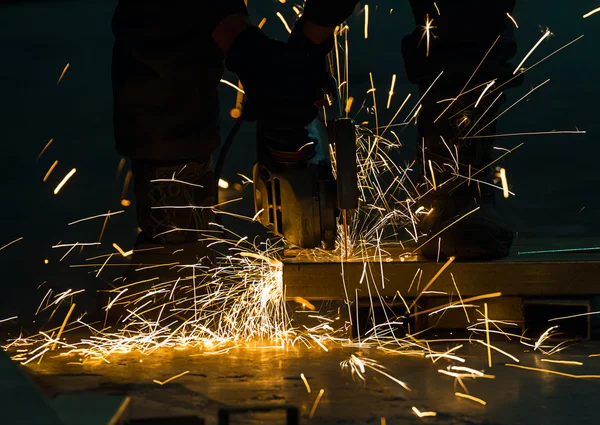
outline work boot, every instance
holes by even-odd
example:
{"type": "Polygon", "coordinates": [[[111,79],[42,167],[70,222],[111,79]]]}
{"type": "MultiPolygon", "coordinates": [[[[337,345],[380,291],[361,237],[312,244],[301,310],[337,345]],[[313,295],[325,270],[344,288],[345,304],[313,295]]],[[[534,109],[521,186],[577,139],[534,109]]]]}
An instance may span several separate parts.
{"type": "Polygon", "coordinates": [[[495,176],[491,165],[494,160],[492,146],[496,129],[495,122],[488,126],[495,118],[502,99],[490,96],[483,99],[475,106],[482,89],[474,96],[460,96],[447,111],[438,119],[441,113],[448,107],[449,101],[440,101],[454,96],[427,95],[417,121],[420,140],[417,156],[421,166],[421,179],[428,191],[421,201],[428,214],[421,216],[419,228],[428,242],[422,248],[421,254],[429,260],[443,259],[453,256],[460,260],[495,259],[508,256],[513,238],[513,232],[495,210],[497,187],[493,187],[495,176]]]}
{"type": "Polygon", "coordinates": [[[170,163],[163,164],[133,160],[132,164],[138,225],[140,229],[131,257],[131,261],[124,274],[111,283],[112,289],[102,292],[97,306],[105,316],[109,305],[108,316],[109,322],[123,322],[123,320],[155,320],[173,315],[177,293],[190,287],[202,291],[202,278],[213,263],[213,253],[207,248],[205,240],[214,216],[212,209],[215,200],[213,174],[210,161],[204,162],[170,163]],[[168,301],[174,304],[162,308],[168,301]]]}

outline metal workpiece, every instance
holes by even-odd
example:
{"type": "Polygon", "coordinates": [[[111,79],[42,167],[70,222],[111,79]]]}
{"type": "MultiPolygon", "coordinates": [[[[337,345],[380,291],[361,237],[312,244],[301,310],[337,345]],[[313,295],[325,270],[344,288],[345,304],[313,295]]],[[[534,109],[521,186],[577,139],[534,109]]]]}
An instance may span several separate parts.
{"type": "MultiPolygon", "coordinates": [[[[416,257],[403,257],[401,253],[407,251],[399,249],[386,250],[388,254],[380,260],[375,256],[366,261],[359,260],[341,261],[330,258],[325,262],[306,256],[285,258],[283,270],[283,282],[286,298],[303,297],[309,299],[339,299],[368,297],[370,290],[373,296],[392,297],[399,291],[403,297],[414,298],[419,294],[417,287],[423,288],[444,266],[444,262],[425,262],[416,257]]],[[[596,254],[588,259],[580,257],[574,258],[564,257],[558,260],[535,258],[523,259],[516,256],[499,261],[481,262],[452,262],[437,279],[430,289],[436,293],[430,295],[456,294],[456,290],[451,274],[463,297],[475,296],[488,293],[501,292],[503,296],[535,297],[600,295],[600,258],[596,254]]]]}

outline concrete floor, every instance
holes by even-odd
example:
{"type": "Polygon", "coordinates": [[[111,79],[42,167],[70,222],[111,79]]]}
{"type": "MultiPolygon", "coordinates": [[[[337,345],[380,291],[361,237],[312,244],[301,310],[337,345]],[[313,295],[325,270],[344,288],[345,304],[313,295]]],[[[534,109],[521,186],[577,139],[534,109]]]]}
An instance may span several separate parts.
{"type": "MultiPolygon", "coordinates": [[[[407,391],[389,379],[367,369],[366,384],[352,379],[350,372],[341,370],[339,363],[360,350],[351,348],[333,347],[327,353],[318,348],[266,349],[239,348],[223,355],[204,355],[195,350],[157,352],[149,356],[126,355],[110,357],[111,364],[67,364],[71,359],[46,357],[40,365],[34,364],[27,368],[41,388],[53,395],[77,392],[128,395],[132,397],[132,414],[134,418],[158,416],[197,415],[206,418],[208,424],[216,424],[216,411],[224,405],[289,404],[298,406],[302,413],[302,423],[335,424],[381,424],[384,417],[388,424],[411,424],[419,422],[441,424],[588,424],[597,423],[597,406],[593,403],[600,388],[598,379],[578,379],[507,367],[511,360],[498,353],[492,353],[493,367],[488,369],[485,347],[466,344],[458,353],[466,362],[451,364],[467,366],[495,375],[495,379],[464,380],[471,394],[486,401],[486,406],[455,397],[454,378],[437,373],[452,363],[443,359],[434,364],[428,359],[385,353],[375,349],[361,349],[362,355],[380,361],[390,375],[407,383],[411,390],[407,391]],[[418,419],[410,409],[415,406],[421,411],[436,411],[438,417],[418,419]],[[320,388],[325,390],[312,421],[307,418],[320,388]],[[190,373],[163,386],[153,383],[154,378],[161,381],[185,371],[190,373]],[[302,372],[313,390],[309,395],[300,377],[302,372]]],[[[600,352],[600,344],[579,344],[551,358],[583,361],[583,366],[545,363],[540,360],[546,356],[524,352],[527,347],[514,343],[506,344],[494,344],[519,358],[522,365],[556,370],[576,374],[600,374],[600,357],[589,358],[589,354],[600,352]]],[[[240,418],[239,424],[284,423],[283,414],[262,415],[240,418]]],[[[437,345],[438,350],[449,349],[458,343],[446,342],[437,345]]]]}

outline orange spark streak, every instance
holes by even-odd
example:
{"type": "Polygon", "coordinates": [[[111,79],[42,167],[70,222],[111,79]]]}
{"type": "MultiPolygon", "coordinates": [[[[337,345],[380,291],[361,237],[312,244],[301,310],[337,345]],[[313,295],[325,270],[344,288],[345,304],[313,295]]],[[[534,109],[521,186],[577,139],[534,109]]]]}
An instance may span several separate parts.
{"type": "Polygon", "coordinates": [[[437,413],[432,411],[430,412],[423,412],[419,411],[419,409],[414,406],[413,405],[412,410],[419,418],[428,417],[433,417],[437,416],[437,413]]]}
{"type": "Polygon", "coordinates": [[[101,231],[98,241],[99,242],[101,242],[104,232],[107,225],[108,220],[111,214],[111,212],[109,209],[108,212],[106,215],[101,231]]]}
{"type": "Polygon", "coordinates": [[[414,250],[413,249],[413,254],[414,254],[424,246],[432,240],[433,240],[449,228],[468,216],[479,210],[481,207],[480,208],[479,206],[474,209],[466,214],[462,216],[444,228],[438,232],[429,239],[414,250]]]}
{"type": "Polygon", "coordinates": [[[302,372],[300,376],[302,380],[303,381],[308,393],[311,393],[311,388],[304,374],[302,372]]]}
{"type": "Polygon", "coordinates": [[[508,198],[509,196],[509,191],[506,173],[506,169],[502,168],[500,170],[500,178],[502,183],[503,193],[504,198],[508,198]]]}
{"type": "MultiPolygon", "coordinates": [[[[429,313],[440,309],[445,307],[452,306],[460,304],[460,300],[455,302],[452,302],[445,305],[440,306],[416,312],[417,313],[413,313],[408,317],[414,317],[420,315],[429,313]]],[[[482,295],[476,296],[462,300],[466,303],[484,299],[494,298],[502,296],[502,292],[493,293],[482,295]]]]}
{"type": "Polygon", "coordinates": [[[396,74],[393,74],[392,79],[387,105],[387,109],[389,109],[391,104],[392,98],[394,94],[394,90],[396,82],[397,77],[396,74]]]}
{"type": "Polygon", "coordinates": [[[45,152],[50,146],[53,142],[54,140],[55,139],[51,138],[44,147],[38,155],[36,159],[36,163],[38,161],[45,152]]]}
{"type": "Polygon", "coordinates": [[[51,349],[53,351],[55,350],[58,342],[67,323],[69,318],[73,311],[76,305],[75,303],[72,303],[70,308],[66,315],[64,320],[60,328],[56,337],[56,339],[51,349]]]}
{"type": "Polygon", "coordinates": [[[542,362],[545,362],[559,364],[572,365],[576,365],[580,366],[584,364],[583,363],[578,361],[574,361],[558,360],[545,359],[541,359],[542,362]]]}
{"type": "Polygon", "coordinates": [[[58,160],[55,160],[53,164],[52,164],[43,178],[43,182],[46,182],[53,171],[58,164],[58,160]]]}
{"type": "Polygon", "coordinates": [[[24,237],[20,237],[16,239],[1,247],[0,246],[0,251],[1,251],[13,244],[18,242],[22,240],[23,238],[24,237]]]}
{"type": "Polygon", "coordinates": [[[288,23],[287,22],[283,16],[280,12],[275,13],[282,22],[284,26],[288,33],[289,34],[291,34],[291,30],[288,23]]]}
{"type": "Polygon", "coordinates": [[[74,167],[63,179],[56,187],[54,190],[54,194],[57,195],[62,188],[72,176],[76,173],[76,169],[74,167]]]}
{"type": "Polygon", "coordinates": [[[367,39],[368,39],[369,33],[369,6],[367,3],[364,8],[365,15],[364,32],[364,38],[367,39]]]}
{"type": "Polygon", "coordinates": [[[455,392],[455,396],[462,398],[468,399],[476,402],[480,404],[485,406],[487,403],[483,400],[473,396],[466,394],[461,393],[459,392],[455,392]]]}
{"type": "Polygon", "coordinates": [[[115,243],[112,244],[112,245],[123,257],[127,257],[133,254],[133,250],[130,250],[126,252],[118,245],[115,243]]]}
{"type": "Polygon", "coordinates": [[[323,389],[321,389],[318,394],[316,399],[313,405],[309,414],[309,419],[313,419],[311,418],[313,417],[320,400],[323,395],[325,390],[323,389]]]}
{"type": "Polygon", "coordinates": [[[56,84],[59,85],[62,80],[66,72],[70,65],[71,64],[67,63],[62,72],[56,84]]]}
{"type": "Polygon", "coordinates": [[[572,378],[581,379],[600,379],[600,375],[577,375],[546,369],[525,366],[513,364],[505,364],[505,366],[517,368],[527,370],[535,371],[563,376],[572,378]]]}
{"type": "Polygon", "coordinates": [[[509,19],[510,19],[517,29],[519,28],[519,27],[515,19],[511,16],[509,12],[506,13],[509,19]]]}
{"type": "Polygon", "coordinates": [[[455,259],[454,255],[448,259],[448,260],[444,265],[431,279],[412,303],[410,306],[410,309],[413,309],[416,304],[422,295],[439,277],[450,265],[455,259]]]}
{"type": "Polygon", "coordinates": [[[488,367],[492,367],[491,351],[490,338],[489,326],[488,315],[488,307],[487,303],[484,303],[484,316],[486,332],[487,351],[488,363],[488,367]]]}
{"type": "Polygon", "coordinates": [[[529,57],[535,50],[543,41],[545,39],[551,35],[551,32],[548,30],[546,30],[543,35],[533,47],[527,54],[515,69],[513,73],[514,76],[519,70],[520,70],[522,66],[529,57]]]}
{"type": "Polygon", "coordinates": [[[162,386],[163,385],[164,385],[189,373],[190,371],[188,370],[172,377],[164,381],[153,380],[153,382],[158,384],[162,386]]]}
{"type": "Polygon", "coordinates": [[[592,10],[584,15],[583,16],[584,19],[596,13],[600,12],[600,7],[597,8],[592,10]]]}

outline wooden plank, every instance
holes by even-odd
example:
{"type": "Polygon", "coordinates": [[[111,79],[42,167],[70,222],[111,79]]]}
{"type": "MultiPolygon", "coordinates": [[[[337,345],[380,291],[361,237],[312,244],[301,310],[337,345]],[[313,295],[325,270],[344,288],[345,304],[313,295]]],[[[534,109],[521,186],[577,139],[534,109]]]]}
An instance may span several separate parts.
{"type": "MultiPolygon", "coordinates": [[[[581,296],[600,295],[600,261],[502,261],[498,262],[458,263],[452,264],[430,289],[450,294],[456,292],[450,274],[454,275],[456,282],[463,297],[472,296],[493,292],[501,292],[505,296],[581,296]]],[[[398,290],[404,297],[417,296],[416,283],[409,293],[409,287],[416,273],[422,270],[421,287],[431,279],[444,264],[429,262],[404,262],[396,261],[367,263],[366,269],[363,262],[354,262],[344,263],[344,279],[342,279],[342,264],[335,262],[284,262],[283,281],[285,288],[286,298],[302,297],[312,299],[345,299],[348,293],[352,299],[357,290],[360,297],[367,297],[370,289],[374,297],[377,292],[382,296],[394,296],[398,290]]]]}

